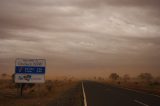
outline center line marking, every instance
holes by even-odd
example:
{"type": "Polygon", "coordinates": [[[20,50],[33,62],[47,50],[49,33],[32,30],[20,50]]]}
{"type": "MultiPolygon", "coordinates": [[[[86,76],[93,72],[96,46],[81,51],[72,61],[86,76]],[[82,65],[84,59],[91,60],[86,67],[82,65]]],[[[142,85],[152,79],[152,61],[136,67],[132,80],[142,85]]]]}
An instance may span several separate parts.
{"type": "Polygon", "coordinates": [[[84,85],[82,81],[82,87],[83,93],[84,105],[85,106],[87,106],[86,93],[85,95],[84,85]]]}
{"type": "Polygon", "coordinates": [[[150,106],[146,104],[137,100],[134,100],[134,102],[138,103],[144,106],[150,106]]]}

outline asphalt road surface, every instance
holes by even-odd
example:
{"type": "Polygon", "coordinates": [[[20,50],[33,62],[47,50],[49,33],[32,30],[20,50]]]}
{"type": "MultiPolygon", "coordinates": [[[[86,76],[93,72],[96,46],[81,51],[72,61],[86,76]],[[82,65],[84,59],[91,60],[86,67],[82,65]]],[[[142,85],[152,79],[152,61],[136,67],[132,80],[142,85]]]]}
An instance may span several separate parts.
{"type": "Polygon", "coordinates": [[[84,84],[84,89],[86,97],[87,105],[88,106],[160,106],[160,97],[155,95],[143,93],[142,92],[138,92],[127,89],[117,87],[109,85],[105,85],[100,83],[88,81],[84,81],[83,86],[84,84]]]}

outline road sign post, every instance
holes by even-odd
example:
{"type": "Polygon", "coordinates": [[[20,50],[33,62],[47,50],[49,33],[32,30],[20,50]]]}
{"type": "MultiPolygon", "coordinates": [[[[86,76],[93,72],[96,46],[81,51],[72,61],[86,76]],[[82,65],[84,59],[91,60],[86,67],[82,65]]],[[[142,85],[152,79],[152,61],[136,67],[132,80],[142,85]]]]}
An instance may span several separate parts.
{"type": "Polygon", "coordinates": [[[23,96],[23,84],[21,82],[20,87],[20,96],[23,96]]]}
{"type": "Polygon", "coordinates": [[[46,66],[45,68],[46,64],[46,60],[44,59],[22,59],[18,58],[20,59],[16,59],[15,68],[15,78],[14,76],[15,83],[21,84],[20,85],[20,93],[21,97],[23,93],[23,88],[25,83],[44,83],[45,81],[45,76],[46,66]]]}

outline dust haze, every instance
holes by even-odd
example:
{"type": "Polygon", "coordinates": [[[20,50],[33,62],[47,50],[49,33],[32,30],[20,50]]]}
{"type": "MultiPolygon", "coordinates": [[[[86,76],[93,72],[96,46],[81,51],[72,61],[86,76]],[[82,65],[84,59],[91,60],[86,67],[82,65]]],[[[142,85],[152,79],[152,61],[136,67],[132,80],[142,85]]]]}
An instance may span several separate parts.
{"type": "Polygon", "coordinates": [[[0,0],[0,73],[6,73],[10,74],[14,73],[15,61],[16,58],[43,58],[47,60],[47,77],[60,76],[73,76],[78,77],[103,76],[108,75],[113,72],[121,74],[125,74],[136,75],[143,72],[147,72],[157,76],[160,75],[160,31],[159,33],[160,25],[160,0],[86,0],[42,0],[44,1],[36,0],[0,0]]]}

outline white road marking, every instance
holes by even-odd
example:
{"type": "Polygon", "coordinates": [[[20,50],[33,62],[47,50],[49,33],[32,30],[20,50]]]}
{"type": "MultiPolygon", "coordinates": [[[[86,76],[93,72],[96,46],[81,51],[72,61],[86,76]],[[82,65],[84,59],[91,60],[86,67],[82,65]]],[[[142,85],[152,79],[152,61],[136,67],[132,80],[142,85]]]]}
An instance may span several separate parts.
{"type": "Polygon", "coordinates": [[[120,87],[123,89],[124,89],[134,92],[141,93],[145,93],[140,91],[139,91],[127,88],[120,87]]]}
{"type": "Polygon", "coordinates": [[[137,100],[135,100],[133,101],[144,106],[150,106],[146,104],[137,100]]]}
{"type": "Polygon", "coordinates": [[[122,87],[119,87],[119,88],[127,90],[134,92],[146,94],[160,98],[160,96],[159,95],[144,93],[146,92],[135,90],[131,89],[122,87]]]}
{"type": "Polygon", "coordinates": [[[160,98],[160,96],[159,95],[151,94],[149,95],[155,96],[159,98],[160,98]]]}
{"type": "Polygon", "coordinates": [[[84,106],[87,106],[86,93],[85,95],[84,85],[82,81],[82,86],[83,94],[84,102],[84,106]]]}

